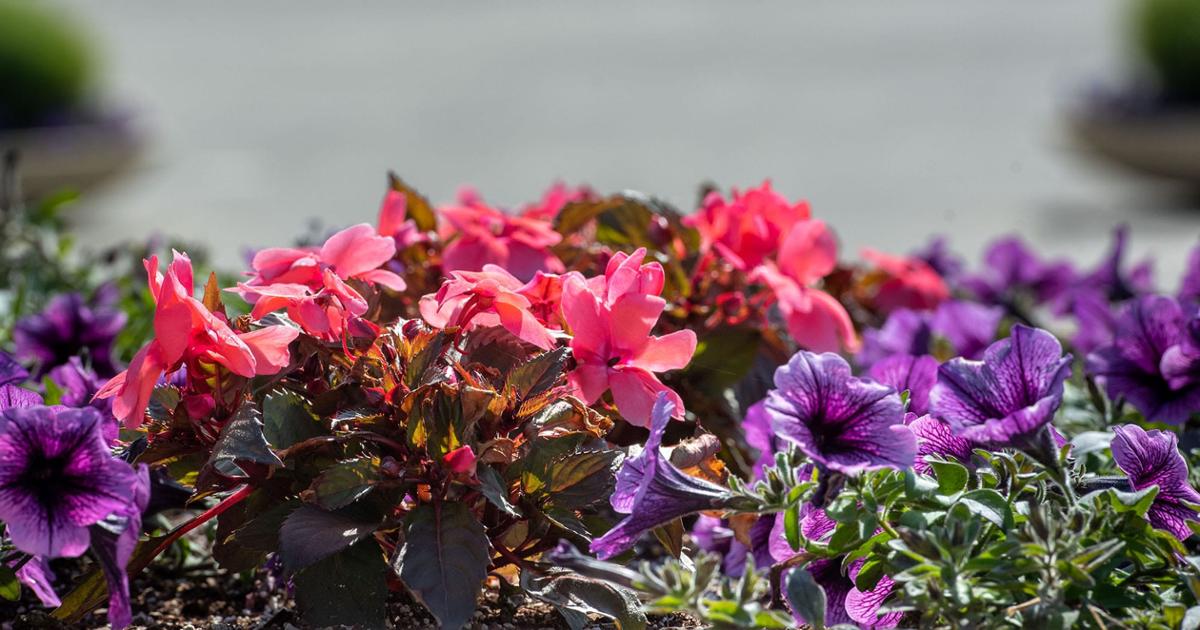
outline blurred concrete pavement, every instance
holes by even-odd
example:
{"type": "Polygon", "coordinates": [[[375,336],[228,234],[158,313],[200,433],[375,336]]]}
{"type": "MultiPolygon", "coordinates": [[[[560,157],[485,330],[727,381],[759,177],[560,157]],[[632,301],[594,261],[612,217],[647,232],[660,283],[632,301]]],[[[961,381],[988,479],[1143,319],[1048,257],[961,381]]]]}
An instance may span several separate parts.
{"type": "Polygon", "coordinates": [[[991,236],[1015,230],[1054,252],[1088,262],[1098,257],[1114,222],[1134,224],[1134,251],[1160,257],[1160,284],[1173,289],[1187,249],[1199,239],[1200,213],[1193,203],[1080,159],[1061,125],[1065,108],[1096,80],[1110,80],[1122,66],[1120,0],[855,2],[779,1],[736,2],[444,3],[294,1],[173,3],[139,0],[98,3],[67,1],[91,25],[108,57],[107,101],[134,110],[150,141],[147,158],[134,175],[85,201],[78,226],[85,242],[97,245],[160,231],[210,243],[220,263],[238,266],[242,246],[286,245],[314,217],[331,226],[373,220],[387,169],[393,169],[436,200],[449,200],[460,183],[474,183],[489,200],[506,205],[534,198],[553,179],[590,183],[600,191],[637,188],[691,208],[698,182],[751,186],[769,176],[786,195],[809,198],[817,215],[834,224],[850,257],[863,246],[906,252],[937,231],[973,257],[991,236]]]}

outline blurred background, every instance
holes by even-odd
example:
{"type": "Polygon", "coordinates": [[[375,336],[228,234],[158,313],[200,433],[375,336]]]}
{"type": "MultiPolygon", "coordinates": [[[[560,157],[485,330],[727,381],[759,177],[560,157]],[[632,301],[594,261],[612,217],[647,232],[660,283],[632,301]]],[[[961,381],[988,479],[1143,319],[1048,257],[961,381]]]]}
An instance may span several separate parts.
{"type": "MultiPolygon", "coordinates": [[[[1139,76],[1161,77],[1138,49],[1140,23],[1127,0],[856,2],[641,2],[576,3],[204,2],[58,0],[34,5],[59,10],[87,39],[87,111],[73,135],[31,139],[50,157],[50,176],[66,171],[87,185],[71,219],[84,245],[98,246],[160,232],[208,244],[217,264],[240,268],[244,247],[287,244],[314,219],[330,226],[373,220],[391,168],[436,201],[448,201],[464,182],[502,206],[533,199],[553,180],[590,184],[599,191],[638,188],[691,210],[700,182],[751,187],[767,177],[788,197],[804,197],[839,233],[847,259],[866,246],[904,253],[941,232],[973,262],[987,240],[1017,231],[1046,250],[1089,264],[1100,256],[1115,223],[1133,225],[1133,254],[1157,256],[1159,286],[1173,289],[1188,249],[1200,239],[1200,205],[1188,182],[1188,168],[1200,170],[1200,139],[1184,99],[1162,97],[1164,81],[1143,85],[1139,76]]],[[[1169,0],[1176,5],[1200,7],[1200,0],[1169,0]]]]}

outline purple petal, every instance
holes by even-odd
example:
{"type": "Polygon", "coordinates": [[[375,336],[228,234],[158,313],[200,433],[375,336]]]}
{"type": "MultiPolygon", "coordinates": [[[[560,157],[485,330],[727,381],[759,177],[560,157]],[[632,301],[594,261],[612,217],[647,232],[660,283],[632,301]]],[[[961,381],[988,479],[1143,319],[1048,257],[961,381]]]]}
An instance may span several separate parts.
{"type": "Polygon", "coordinates": [[[33,556],[15,572],[19,581],[33,591],[43,605],[47,607],[56,607],[61,606],[61,601],[53,587],[54,578],[53,573],[45,559],[39,556],[33,556]]]}
{"type": "Polygon", "coordinates": [[[1003,315],[1002,308],[964,301],[948,301],[941,304],[933,315],[931,326],[934,333],[948,340],[954,348],[958,355],[968,358],[977,358],[995,338],[998,325],[1003,315]]]}
{"type": "Polygon", "coordinates": [[[871,378],[900,392],[909,391],[908,410],[921,416],[929,411],[929,393],[937,379],[938,361],[931,356],[896,355],[884,359],[872,365],[868,373],[871,378]]]}
{"type": "Polygon", "coordinates": [[[915,438],[903,423],[903,412],[899,396],[893,389],[879,383],[851,377],[849,365],[839,356],[829,353],[819,355],[808,352],[799,352],[775,373],[776,388],[769,393],[766,405],[773,429],[778,436],[794,443],[815,462],[847,474],[856,474],[864,470],[890,467],[902,469],[910,466],[916,450],[915,438]]]}
{"type": "MultiPolygon", "coordinates": [[[[896,627],[903,616],[903,612],[897,611],[880,616],[879,610],[892,593],[895,587],[894,581],[888,575],[883,575],[871,591],[861,591],[855,585],[846,596],[845,607],[850,618],[862,627],[883,629],[896,627]]],[[[865,558],[856,561],[849,566],[848,574],[851,581],[855,580],[865,562],[865,558]]]]}
{"type": "Polygon", "coordinates": [[[0,351],[0,385],[9,385],[23,382],[28,379],[29,375],[25,368],[18,363],[11,355],[6,352],[0,351]]]}
{"type": "Polygon", "coordinates": [[[674,410],[674,405],[661,393],[652,410],[650,434],[641,450],[634,456],[626,459],[616,476],[616,484],[609,502],[618,513],[629,513],[632,509],[637,494],[642,484],[645,471],[655,465],[664,432],[674,410]]]}
{"type": "Polygon", "coordinates": [[[914,470],[923,474],[930,474],[933,470],[924,458],[931,455],[943,458],[953,459],[965,464],[971,461],[973,445],[969,440],[956,436],[949,425],[928,415],[919,417],[909,414],[911,418],[909,425],[917,440],[917,452],[914,470]]]}
{"type": "Polygon", "coordinates": [[[17,407],[29,407],[43,404],[43,397],[37,393],[12,384],[0,385],[0,410],[17,407]]]}
{"type": "Polygon", "coordinates": [[[747,444],[758,451],[759,455],[754,464],[754,476],[760,479],[763,468],[773,465],[777,449],[776,438],[770,427],[770,417],[766,410],[765,401],[758,401],[747,410],[742,426],[747,444]]]}
{"type": "Polygon", "coordinates": [[[921,355],[929,353],[932,340],[932,332],[929,314],[906,309],[898,309],[890,314],[883,327],[879,329],[865,331],[863,339],[863,348],[857,357],[858,363],[864,366],[869,366],[887,357],[898,354],[907,355],[921,355]]]}
{"type": "Polygon", "coordinates": [[[112,629],[118,630],[129,625],[132,620],[128,579],[126,569],[141,532],[141,513],[149,499],[150,480],[148,467],[143,464],[138,467],[131,492],[133,500],[121,510],[111,516],[104,522],[91,527],[91,542],[93,552],[98,559],[107,582],[109,595],[108,618],[112,629]]]}
{"type": "Polygon", "coordinates": [[[1136,425],[1130,424],[1114,427],[1115,436],[1111,446],[1114,459],[1118,465],[1129,477],[1131,486],[1137,491],[1155,485],[1160,489],[1147,515],[1149,521],[1157,528],[1165,530],[1181,540],[1186,540],[1192,533],[1186,521],[1200,520],[1187,503],[1200,503],[1200,494],[1188,482],[1188,469],[1186,461],[1178,450],[1177,439],[1174,433],[1158,430],[1147,431],[1136,425]]]}

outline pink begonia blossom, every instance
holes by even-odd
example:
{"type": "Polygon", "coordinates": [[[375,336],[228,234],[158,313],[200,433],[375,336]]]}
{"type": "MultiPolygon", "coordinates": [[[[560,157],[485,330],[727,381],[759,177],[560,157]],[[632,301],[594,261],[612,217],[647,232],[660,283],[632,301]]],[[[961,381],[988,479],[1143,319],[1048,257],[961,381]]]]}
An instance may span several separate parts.
{"type": "Polygon", "coordinates": [[[631,255],[619,253],[610,260],[604,276],[585,280],[580,274],[568,274],[563,282],[562,313],[573,335],[571,346],[578,367],[570,373],[570,380],[586,403],[592,404],[610,389],[619,412],[627,421],[640,426],[649,426],[651,411],[658,392],[665,392],[673,404],[675,417],[683,417],[683,406],[679,395],[661,383],[654,373],[686,367],[695,351],[697,340],[694,332],[685,329],[658,338],[650,335],[667,302],[659,296],[664,284],[664,271],[658,263],[641,264],[646,253],[644,248],[631,255]]]}
{"type": "Polygon", "coordinates": [[[340,340],[354,319],[363,315],[368,307],[366,299],[345,281],[352,279],[380,285],[400,292],[405,289],[405,281],[394,272],[379,268],[391,259],[395,252],[395,241],[391,238],[377,234],[375,228],[363,223],[344,229],[330,237],[320,248],[271,248],[258,251],[252,262],[254,271],[250,280],[239,284],[235,291],[253,305],[252,314],[256,319],[281,308],[309,334],[327,340],[340,340]]]}
{"type": "Polygon", "coordinates": [[[423,319],[434,327],[460,326],[465,330],[475,327],[503,327],[522,340],[544,349],[552,348],[557,344],[546,327],[531,311],[532,301],[521,292],[526,286],[502,268],[495,265],[485,265],[483,272],[453,271],[437,292],[422,297],[419,306],[423,319]]]}
{"type": "Polygon", "coordinates": [[[450,241],[443,252],[442,264],[445,271],[481,271],[488,263],[500,266],[522,281],[529,281],[538,271],[562,273],[565,269],[561,261],[549,249],[561,241],[561,235],[554,230],[549,220],[533,215],[527,216],[511,215],[487,205],[471,188],[460,192],[458,204],[438,209],[443,219],[442,237],[450,241]]]}
{"type": "Polygon", "coordinates": [[[949,298],[949,289],[940,275],[926,262],[917,258],[891,255],[866,247],[862,252],[863,258],[874,264],[884,277],[879,281],[874,301],[883,311],[888,313],[901,308],[920,310],[931,310],[949,298]]]}
{"type": "Polygon", "coordinates": [[[833,270],[836,265],[837,245],[833,234],[822,221],[812,219],[797,222],[785,237],[779,251],[778,264],[768,261],[751,271],[751,279],[765,283],[773,292],[790,334],[802,346],[815,352],[836,351],[843,348],[852,352],[858,349],[859,340],[848,311],[831,295],[810,286],[833,270]]]}
{"type": "Polygon", "coordinates": [[[734,189],[728,202],[719,192],[708,193],[699,212],[684,219],[685,224],[698,229],[705,246],[713,248],[736,268],[747,271],[763,263],[779,252],[781,241],[797,222],[809,219],[811,215],[808,203],[804,201],[792,203],[771,189],[770,180],[758,187],[742,192],[734,189]]]}
{"type": "Polygon", "coordinates": [[[194,296],[193,273],[190,259],[177,251],[164,276],[158,269],[158,258],[154,256],[144,262],[149,278],[150,291],[156,301],[154,320],[155,338],[135,354],[128,368],[110,380],[97,394],[97,398],[113,398],[113,414],[132,429],[140,425],[152,391],[161,376],[186,364],[197,376],[218,366],[242,377],[275,374],[287,365],[290,358],[288,346],[300,333],[290,326],[267,326],[251,332],[235,333],[222,315],[212,313],[194,296]]]}

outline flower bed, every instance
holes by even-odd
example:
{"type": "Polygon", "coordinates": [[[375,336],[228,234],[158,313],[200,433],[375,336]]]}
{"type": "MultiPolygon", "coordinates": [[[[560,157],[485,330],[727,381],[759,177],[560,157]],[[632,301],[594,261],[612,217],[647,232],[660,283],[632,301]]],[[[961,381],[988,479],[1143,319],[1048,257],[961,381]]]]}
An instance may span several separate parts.
{"type": "MultiPolygon", "coordinates": [[[[445,628],[469,624],[485,584],[551,605],[572,628],[606,617],[625,629],[646,628],[648,615],[681,613],[714,627],[861,626],[1174,627],[1198,616],[1197,494],[1190,479],[1189,421],[1200,412],[1200,254],[1193,256],[1181,289],[1155,294],[1148,265],[1125,265],[1125,230],[1117,230],[1111,254],[1091,270],[1042,258],[1015,238],[997,240],[972,272],[939,241],[911,256],[865,250],[860,264],[839,263],[835,234],[809,210],[763,186],[725,194],[708,190],[698,210],[686,215],[650,196],[554,186],[538,202],[504,213],[470,190],[439,208],[394,176],[374,224],[356,224],[305,246],[259,249],[236,281],[201,275],[185,252],[146,256],[142,290],[114,255],[116,283],[97,286],[95,264],[71,265],[56,256],[29,272],[9,259],[13,345],[0,366],[0,516],[5,526],[0,595],[16,600],[25,589],[70,624],[103,605],[114,628],[131,623],[129,577],[179,551],[191,532],[209,531],[212,557],[226,572],[258,572],[311,625],[386,626],[390,591],[413,597],[445,628]],[[53,567],[87,552],[94,559],[71,584],[55,582],[53,567]]],[[[37,232],[46,221],[30,219],[8,230],[37,232]]]]}

